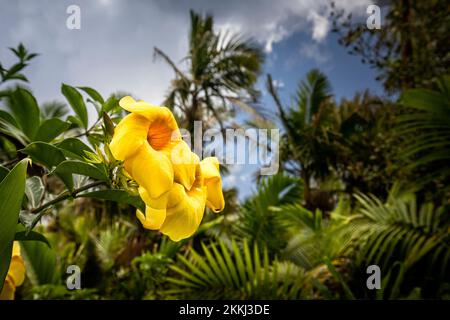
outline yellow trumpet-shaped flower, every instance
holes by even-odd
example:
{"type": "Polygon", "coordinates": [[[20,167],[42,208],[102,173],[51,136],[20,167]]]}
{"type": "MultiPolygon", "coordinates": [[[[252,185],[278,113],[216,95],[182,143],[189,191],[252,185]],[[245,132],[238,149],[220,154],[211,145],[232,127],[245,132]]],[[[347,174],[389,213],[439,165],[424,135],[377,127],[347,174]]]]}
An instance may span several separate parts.
{"type": "MultiPolygon", "coordinates": [[[[190,237],[198,228],[204,215],[205,205],[216,212],[222,211],[224,207],[224,199],[222,191],[218,160],[214,157],[208,157],[201,161],[197,167],[195,182],[189,191],[180,184],[175,182],[167,197],[161,205],[159,211],[147,205],[145,214],[138,210],[136,215],[146,229],[159,230],[164,234],[168,236],[174,241],[178,241],[190,237]]],[[[139,190],[141,197],[146,204],[151,201],[145,189],[140,187],[139,190]]]]}
{"type": "Polygon", "coordinates": [[[201,161],[182,139],[175,119],[170,110],[164,107],[154,106],[143,101],[136,101],[130,97],[124,97],[119,101],[120,106],[131,113],[124,118],[116,127],[110,146],[111,151],[116,159],[124,161],[124,168],[139,185],[139,193],[146,206],[145,212],[137,211],[137,217],[145,228],[160,231],[175,241],[189,237],[196,231],[202,219],[206,205],[216,212],[223,210],[224,205],[218,159],[214,157],[207,158],[201,161]]]}
{"type": "Polygon", "coordinates": [[[116,159],[124,161],[125,170],[131,175],[136,182],[146,190],[151,200],[148,205],[157,207],[160,202],[167,198],[165,194],[171,189],[174,181],[180,183],[187,188],[191,187],[195,179],[195,166],[199,159],[192,156],[188,145],[182,140],[181,135],[174,117],[170,110],[164,107],[155,106],[142,101],[136,101],[130,97],[124,97],[119,101],[120,106],[131,113],[124,118],[116,127],[110,146],[110,150],[116,159]],[[174,164],[171,160],[171,155],[184,159],[174,164]]]}
{"type": "Polygon", "coordinates": [[[12,256],[8,272],[4,283],[3,288],[0,294],[0,300],[13,300],[14,298],[16,287],[20,286],[23,282],[25,277],[25,266],[22,258],[20,254],[20,247],[19,243],[15,241],[13,244],[12,256]]]}

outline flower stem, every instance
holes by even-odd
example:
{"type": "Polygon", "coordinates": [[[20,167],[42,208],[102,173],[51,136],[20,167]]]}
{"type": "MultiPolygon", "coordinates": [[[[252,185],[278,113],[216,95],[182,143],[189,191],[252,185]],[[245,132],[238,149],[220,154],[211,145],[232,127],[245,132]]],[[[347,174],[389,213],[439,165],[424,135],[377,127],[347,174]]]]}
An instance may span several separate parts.
{"type": "Polygon", "coordinates": [[[91,183],[76,189],[71,192],[70,191],[66,191],[62,193],[52,200],[43,204],[40,206],[30,210],[31,213],[38,213],[31,224],[28,230],[32,230],[40,220],[45,213],[46,213],[45,209],[46,209],[57,203],[72,197],[72,198],[76,198],[77,194],[89,189],[106,183],[103,181],[97,181],[92,183],[91,183]]]}

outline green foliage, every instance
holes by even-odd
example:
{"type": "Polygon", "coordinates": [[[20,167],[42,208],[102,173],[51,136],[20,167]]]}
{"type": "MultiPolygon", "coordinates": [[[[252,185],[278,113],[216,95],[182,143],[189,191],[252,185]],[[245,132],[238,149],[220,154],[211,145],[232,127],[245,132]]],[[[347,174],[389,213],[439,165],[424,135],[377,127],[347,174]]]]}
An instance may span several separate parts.
{"type": "Polygon", "coordinates": [[[21,249],[21,253],[26,263],[26,270],[28,279],[35,285],[53,283],[58,279],[58,275],[55,271],[56,259],[56,253],[46,244],[39,241],[20,241],[21,249]]]}
{"type": "Polygon", "coordinates": [[[419,169],[425,169],[425,173],[420,175],[420,180],[416,182],[422,184],[438,177],[446,179],[450,176],[450,170],[446,164],[450,161],[450,76],[447,75],[438,81],[438,90],[435,91],[427,89],[413,89],[405,91],[400,98],[401,105],[411,111],[400,116],[397,130],[397,134],[405,137],[405,144],[401,151],[400,156],[408,160],[413,159],[413,161],[408,161],[410,170],[419,169]]]}
{"type": "Polygon", "coordinates": [[[10,96],[10,102],[9,107],[19,127],[28,138],[32,141],[34,138],[39,128],[40,116],[40,110],[38,106],[37,102],[32,93],[27,90],[21,88],[17,88],[10,96]]]}
{"type": "Polygon", "coordinates": [[[108,177],[104,169],[104,167],[100,166],[96,166],[92,164],[78,160],[65,160],[57,165],[53,172],[58,175],[73,174],[77,174],[86,176],[97,180],[104,181],[108,181],[108,177]]]}
{"type": "Polygon", "coordinates": [[[86,130],[88,125],[88,115],[86,106],[82,96],[76,89],[72,87],[62,83],[61,91],[68,101],[73,110],[78,117],[76,123],[79,120],[80,123],[86,130]]]}
{"type": "Polygon", "coordinates": [[[25,187],[26,171],[29,161],[28,159],[24,159],[15,166],[0,183],[0,218],[1,222],[0,227],[0,287],[2,287],[7,274],[11,258],[12,247],[15,234],[16,226],[18,221],[20,208],[24,194],[25,187]]]}
{"type": "Polygon", "coordinates": [[[84,193],[80,194],[79,197],[95,198],[98,199],[113,201],[120,203],[131,205],[145,212],[145,205],[139,196],[130,195],[130,193],[126,191],[117,189],[111,190],[101,190],[84,193]]]}
{"type": "Polygon", "coordinates": [[[331,100],[331,89],[327,76],[318,70],[314,69],[307,73],[305,80],[300,82],[294,100],[294,105],[288,108],[283,107],[277,91],[273,84],[272,78],[268,74],[267,87],[269,92],[273,98],[285,132],[281,150],[283,168],[288,172],[302,177],[304,184],[304,200],[307,207],[313,207],[312,203],[311,184],[313,179],[320,180],[330,174],[330,169],[335,157],[334,149],[330,141],[330,132],[333,128],[334,120],[334,106],[331,100]]]}
{"type": "Polygon", "coordinates": [[[381,30],[371,30],[367,28],[365,20],[355,21],[350,13],[346,17],[344,9],[336,8],[332,11],[333,21],[333,29],[340,37],[339,42],[346,47],[351,54],[359,56],[363,62],[376,69],[378,75],[377,79],[381,81],[388,92],[398,92],[407,88],[430,87],[434,79],[448,72],[450,64],[450,57],[448,53],[448,30],[450,11],[447,1],[443,0],[435,0],[431,1],[392,1],[382,7],[381,30]]]}
{"type": "Polygon", "coordinates": [[[36,134],[35,141],[50,142],[70,128],[70,124],[57,118],[52,118],[43,121],[40,126],[36,134]]]}
{"type": "Polygon", "coordinates": [[[304,279],[301,271],[293,265],[270,263],[267,249],[262,251],[262,255],[256,244],[251,251],[247,242],[242,243],[242,250],[233,239],[231,249],[227,248],[223,242],[219,241],[218,246],[212,242],[207,246],[202,243],[202,255],[191,248],[188,259],[179,254],[180,266],[172,264],[171,269],[183,278],[169,278],[167,279],[177,287],[169,290],[165,293],[179,297],[186,297],[198,299],[295,299],[300,297],[302,285],[304,279]]]}
{"type": "Polygon", "coordinates": [[[238,219],[235,225],[236,234],[243,238],[247,238],[251,245],[256,244],[260,247],[266,246],[271,254],[277,253],[286,245],[285,226],[279,217],[279,213],[271,209],[273,207],[297,201],[301,193],[300,180],[282,174],[278,174],[262,180],[258,189],[258,193],[246,201],[240,208],[238,214],[238,219]]]}
{"type": "MultiPolygon", "coordinates": [[[[359,266],[367,266],[373,264],[380,266],[381,270],[391,270],[388,272],[397,274],[395,278],[390,274],[391,284],[386,280],[386,288],[389,284],[390,290],[398,291],[407,288],[411,290],[416,286],[420,287],[435,286],[449,281],[448,273],[450,254],[449,245],[450,235],[448,231],[450,227],[450,221],[447,207],[437,207],[431,203],[425,203],[418,206],[417,199],[413,193],[400,193],[392,190],[388,200],[384,203],[376,197],[361,194],[355,195],[361,206],[346,228],[350,235],[349,248],[357,251],[355,264],[359,266]],[[414,276],[414,272],[420,272],[421,277],[414,276]],[[392,286],[398,287],[392,290],[392,286]],[[394,270],[400,267],[399,271],[394,270]]],[[[398,297],[400,292],[393,294],[391,291],[391,296],[398,297]]]]}
{"type": "MultiPolygon", "coordinates": [[[[16,48],[9,48],[14,54],[19,61],[7,69],[0,63],[0,78],[1,76],[0,84],[4,83],[8,81],[17,80],[21,81],[28,82],[28,80],[25,75],[21,71],[27,66],[29,61],[30,61],[38,55],[35,53],[29,53],[25,47],[21,42],[16,48]]],[[[0,94],[1,97],[1,91],[0,94]]]]}
{"type": "MultiPolygon", "coordinates": [[[[58,148],[51,144],[46,143],[42,142],[33,142],[25,147],[21,152],[30,156],[33,161],[43,165],[50,170],[57,166],[61,163],[66,160],[66,159],[62,151],[58,148]]],[[[73,178],[71,174],[66,172],[57,172],[57,174],[65,184],[69,190],[73,190],[73,178]]]]}

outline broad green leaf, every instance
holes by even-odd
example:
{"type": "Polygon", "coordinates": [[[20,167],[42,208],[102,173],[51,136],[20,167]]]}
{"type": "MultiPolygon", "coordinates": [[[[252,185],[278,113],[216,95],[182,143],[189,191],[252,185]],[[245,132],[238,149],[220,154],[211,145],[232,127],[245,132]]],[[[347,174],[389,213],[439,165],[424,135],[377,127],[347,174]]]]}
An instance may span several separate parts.
{"type": "Polygon", "coordinates": [[[103,105],[102,107],[102,111],[106,113],[107,113],[115,108],[119,105],[118,103],[118,99],[114,96],[110,96],[103,105]]]}
{"type": "Polygon", "coordinates": [[[58,280],[58,275],[56,272],[56,256],[54,251],[45,243],[38,241],[20,241],[21,249],[21,254],[25,261],[27,277],[29,278],[33,285],[38,285],[54,283],[58,280]]]}
{"type": "Polygon", "coordinates": [[[23,145],[24,145],[28,144],[30,139],[26,136],[22,129],[18,128],[1,118],[0,119],[0,132],[7,136],[11,137],[15,139],[21,143],[23,145]]]}
{"type": "Polygon", "coordinates": [[[35,231],[27,231],[25,227],[21,224],[18,224],[17,226],[15,235],[14,240],[17,241],[39,241],[44,243],[50,248],[52,247],[51,246],[46,237],[42,234],[35,231]]]}
{"type": "Polygon", "coordinates": [[[95,191],[82,194],[79,194],[78,197],[84,197],[93,198],[112,201],[120,203],[127,204],[131,205],[144,212],[145,210],[145,205],[139,196],[134,196],[130,194],[123,190],[98,190],[100,191],[95,191]]]}
{"type": "Polygon", "coordinates": [[[82,160],[86,157],[86,151],[89,152],[94,153],[94,151],[88,146],[80,140],[76,138],[69,138],[62,141],[62,142],[58,144],[58,148],[60,148],[67,157],[82,160]]]}
{"type": "Polygon", "coordinates": [[[80,89],[87,93],[93,100],[98,102],[102,105],[104,104],[104,100],[100,93],[95,90],[95,89],[88,87],[78,87],[78,89],[80,89]]]}
{"type": "Polygon", "coordinates": [[[82,96],[76,89],[72,87],[65,84],[62,84],[61,91],[64,96],[65,96],[69,103],[72,108],[81,121],[82,124],[84,128],[87,128],[88,124],[88,115],[86,106],[82,96]]]}
{"type": "Polygon", "coordinates": [[[9,268],[12,250],[12,245],[14,238],[17,223],[19,218],[19,214],[24,194],[25,187],[26,173],[29,159],[24,159],[17,164],[7,175],[0,184],[0,291],[5,279],[9,268]]]}
{"type": "Polygon", "coordinates": [[[31,156],[32,160],[45,166],[50,169],[56,166],[60,163],[65,160],[64,154],[59,148],[47,143],[43,142],[33,142],[20,151],[30,156],[31,156]]]}
{"type": "Polygon", "coordinates": [[[35,136],[39,127],[40,121],[40,110],[36,100],[34,96],[28,90],[21,88],[17,88],[11,95],[11,103],[9,106],[12,112],[17,123],[28,138],[32,140],[35,136]]]}
{"type": "Polygon", "coordinates": [[[46,121],[42,122],[34,139],[34,141],[38,141],[49,142],[56,138],[70,127],[70,124],[57,118],[51,118],[53,119],[44,120],[46,121]]]}
{"type": "MultiPolygon", "coordinates": [[[[43,142],[33,142],[20,151],[30,156],[32,160],[45,166],[50,170],[51,170],[66,159],[62,151],[58,148],[50,144],[43,142]]],[[[71,174],[61,173],[62,174],[57,174],[65,184],[69,190],[73,190],[73,179],[71,174]]]]}
{"type": "Polygon", "coordinates": [[[45,189],[43,182],[41,178],[37,176],[32,176],[26,180],[26,184],[25,193],[27,197],[29,206],[32,208],[35,208],[39,206],[44,195],[45,189]]]}
{"type": "Polygon", "coordinates": [[[14,126],[18,128],[19,126],[15,119],[14,118],[11,114],[3,110],[0,110],[0,119],[1,119],[14,126]]]}
{"type": "Polygon", "coordinates": [[[10,171],[6,168],[2,166],[0,166],[0,182],[5,178],[10,171]]]}
{"type": "Polygon", "coordinates": [[[60,174],[78,174],[90,177],[96,179],[106,181],[108,180],[107,174],[95,166],[91,164],[84,162],[76,160],[67,160],[60,163],[53,172],[60,174]]]}

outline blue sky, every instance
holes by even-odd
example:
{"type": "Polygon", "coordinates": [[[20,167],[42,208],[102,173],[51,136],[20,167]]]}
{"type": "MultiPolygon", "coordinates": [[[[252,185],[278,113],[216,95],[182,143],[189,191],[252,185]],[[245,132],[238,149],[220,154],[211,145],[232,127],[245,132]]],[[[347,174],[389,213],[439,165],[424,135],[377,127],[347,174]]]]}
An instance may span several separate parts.
{"type": "MultiPolygon", "coordinates": [[[[152,58],[153,47],[158,46],[176,61],[180,61],[187,49],[187,35],[189,24],[189,9],[214,14],[217,30],[228,30],[241,32],[253,38],[266,52],[265,74],[270,72],[278,84],[283,101],[287,103],[296,89],[298,81],[312,68],[320,68],[330,79],[335,97],[352,97],[356,91],[368,88],[374,93],[380,93],[382,89],[375,79],[374,71],[361,63],[358,58],[347,54],[345,48],[339,46],[335,35],[330,32],[330,23],[328,16],[330,9],[328,0],[271,0],[223,1],[193,0],[189,1],[95,0],[44,0],[40,1],[26,0],[11,1],[0,0],[0,60],[7,66],[13,61],[7,48],[23,42],[30,50],[41,54],[26,71],[31,87],[40,103],[51,100],[63,100],[60,91],[61,82],[78,86],[82,85],[94,87],[105,96],[118,90],[130,92],[136,97],[158,105],[162,100],[174,73],[165,64],[152,58]],[[81,13],[81,30],[66,29],[67,7],[72,4],[80,5],[81,13]]],[[[252,172],[249,167],[235,168],[230,176],[225,179],[225,185],[239,185],[241,199],[249,194],[253,188],[250,179],[252,172]]],[[[337,6],[344,8],[358,19],[366,19],[366,9],[371,0],[336,0],[337,6]]],[[[269,110],[273,110],[273,104],[267,94],[263,94],[262,105],[269,110]]],[[[265,75],[258,84],[264,90],[265,75]]]]}

